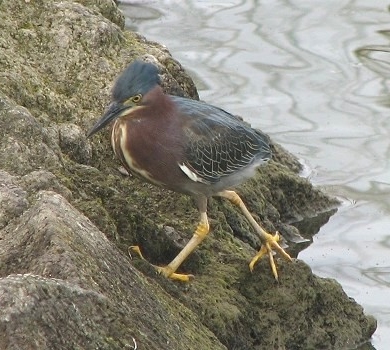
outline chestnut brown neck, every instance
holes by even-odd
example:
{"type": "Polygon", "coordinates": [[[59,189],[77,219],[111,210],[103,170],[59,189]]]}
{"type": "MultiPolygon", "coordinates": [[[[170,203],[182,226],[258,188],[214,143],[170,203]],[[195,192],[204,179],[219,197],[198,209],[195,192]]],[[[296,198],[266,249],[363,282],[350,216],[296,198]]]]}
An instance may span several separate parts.
{"type": "Polygon", "coordinates": [[[154,113],[149,113],[148,116],[150,118],[166,118],[172,115],[172,113],[175,107],[169,95],[164,94],[162,88],[158,85],[151,90],[143,97],[143,105],[145,105],[146,109],[152,109],[154,113]]]}

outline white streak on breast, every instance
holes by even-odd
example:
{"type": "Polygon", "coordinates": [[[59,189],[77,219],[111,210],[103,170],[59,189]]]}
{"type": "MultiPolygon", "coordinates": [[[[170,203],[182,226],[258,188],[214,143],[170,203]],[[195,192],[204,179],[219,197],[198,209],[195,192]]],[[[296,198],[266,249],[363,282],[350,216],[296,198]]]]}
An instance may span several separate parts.
{"type": "Polygon", "coordinates": [[[139,168],[137,164],[131,154],[128,150],[126,146],[127,144],[127,135],[126,130],[124,124],[119,122],[118,127],[117,125],[113,126],[118,128],[120,133],[119,138],[120,144],[120,148],[122,152],[124,158],[127,164],[132,171],[140,175],[146,179],[150,182],[160,186],[163,185],[163,184],[155,180],[148,171],[139,168]]]}

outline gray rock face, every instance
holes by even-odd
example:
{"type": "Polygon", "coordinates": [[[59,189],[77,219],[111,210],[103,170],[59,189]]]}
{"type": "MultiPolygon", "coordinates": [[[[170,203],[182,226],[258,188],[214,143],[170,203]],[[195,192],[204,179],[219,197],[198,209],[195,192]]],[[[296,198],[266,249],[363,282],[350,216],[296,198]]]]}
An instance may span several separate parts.
{"type": "Polygon", "coordinates": [[[174,348],[180,348],[182,343],[191,342],[202,344],[206,348],[224,348],[206,327],[201,327],[195,322],[196,318],[189,310],[183,310],[178,302],[171,299],[156,284],[150,285],[147,281],[100,231],[84,216],[73,207],[59,194],[49,191],[39,191],[33,205],[2,231],[0,253],[1,261],[0,270],[2,276],[7,276],[0,279],[1,306],[0,323],[1,332],[0,349],[74,349],[78,347],[85,349],[123,349],[133,345],[133,337],[143,348],[154,349],[163,349],[169,344],[174,348]]]}
{"type": "MultiPolygon", "coordinates": [[[[103,112],[112,82],[120,70],[137,56],[152,61],[161,68],[164,88],[167,92],[197,98],[197,92],[192,81],[164,47],[147,41],[138,34],[123,31],[124,18],[111,0],[87,1],[45,1],[5,0],[0,3],[0,289],[0,349],[240,349],[336,349],[352,347],[369,339],[376,327],[376,320],[364,315],[362,308],[346,296],[336,281],[315,277],[303,262],[290,263],[277,259],[281,283],[275,283],[267,261],[261,261],[251,275],[247,265],[260,243],[240,214],[226,202],[212,199],[209,210],[212,232],[202,246],[182,265],[182,270],[196,275],[195,281],[184,285],[169,281],[156,274],[149,264],[129,256],[127,247],[139,243],[148,259],[157,264],[167,263],[189,239],[197,219],[197,213],[190,198],[151,186],[118,171],[119,163],[113,157],[107,134],[102,132],[91,141],[86,139],[85,132],[103,112]]],[[[270,231],[279,230],[288,241],[299,240],[299,232],[289,223],[335,208],[338,203],[298,176],[299,163],[278,145],[273,145],[275,157],[258,175],[238,189],[250,209],[270,231]]]]}

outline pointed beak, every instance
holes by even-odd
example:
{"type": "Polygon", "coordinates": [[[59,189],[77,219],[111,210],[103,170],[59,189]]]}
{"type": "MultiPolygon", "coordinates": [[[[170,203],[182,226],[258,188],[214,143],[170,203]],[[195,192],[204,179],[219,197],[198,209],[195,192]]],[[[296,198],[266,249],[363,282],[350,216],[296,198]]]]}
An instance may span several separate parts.
{"type": "Polygon", "coordinates": [[[124,106],[124,105],[117,102],[112,102],[108,107],[105,113],[104,114],[87,133],[87,137],[91,137],[91,136],[99,131],[107,125],[112,121],[121,115],[123,111],[129,108],[129,106],[124,106]]]}

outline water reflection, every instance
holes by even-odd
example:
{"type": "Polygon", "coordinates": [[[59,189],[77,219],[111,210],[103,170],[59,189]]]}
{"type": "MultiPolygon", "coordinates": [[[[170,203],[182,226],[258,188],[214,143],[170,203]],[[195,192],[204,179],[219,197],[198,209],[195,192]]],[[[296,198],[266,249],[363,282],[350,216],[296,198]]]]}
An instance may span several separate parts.
{"type": "MultiPolygon", "coordinates": [[[[384,288],[389,288],[390,286],[390,266],[384,266],[382,267],[375,267],[362,271],[362,274],[373,281],[376,285],[382,286],[384,288]]],[[[386,312],[390,315],[390,310],[386,312]]],[[[390,242],[387,242],[388,246],[390,242]]]]}
{"type": "MultiPolygon", "coordinates": [[[[312,170],[311,181],[326,187],[328,191],[346,199],[345,203],[318,233],[309,248],[299,254],[319,275],[336,278],[343,285],[344,289],[378,319],[378,329],[372,341],[378,349],[390,349],[390,307],[389,303],[390,241],[390,174],[389,61],[390,17],[387,0],[330,0],[326,2],[293,0],[231,1],[151,1],[123,6],[127,16],[127,25],[150,39],[163,43],[194,77],[202,99],[244,117],[256,127],[260,127],[288,149],[309,164],[312,170]]],[[[364,345],[361,349],[372,349],[371,345],[364,345]]]]}
{"type": "MultiPolygon", "coordinates": [[[[356,54],[359,58],[365,65],[366,67],[379,74],[385,78],[390,78],[390,47],[381,45],[373,45],[371,46],[367,46],[356,50],[356,54]]],[[[384,33],[390,34],[388,31],[381,31],[384,33]]]]}

